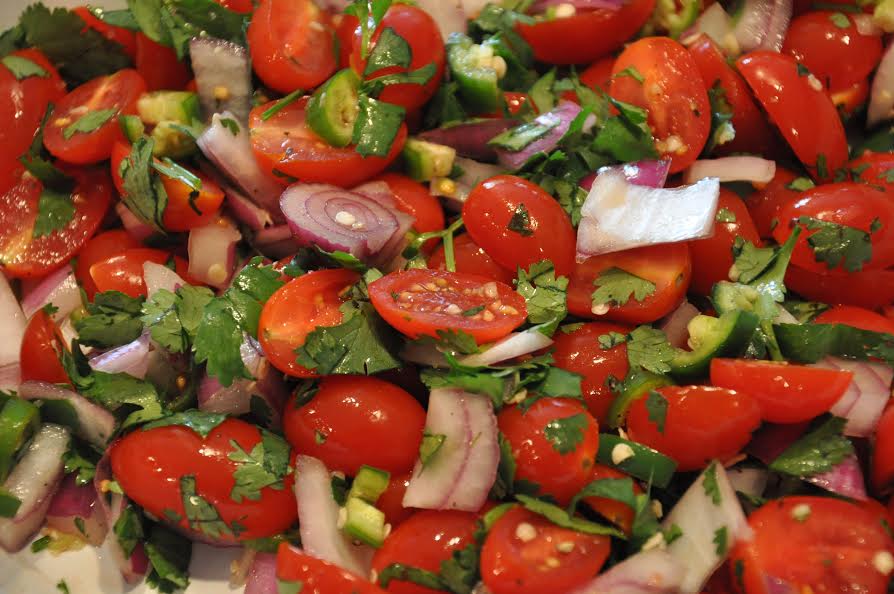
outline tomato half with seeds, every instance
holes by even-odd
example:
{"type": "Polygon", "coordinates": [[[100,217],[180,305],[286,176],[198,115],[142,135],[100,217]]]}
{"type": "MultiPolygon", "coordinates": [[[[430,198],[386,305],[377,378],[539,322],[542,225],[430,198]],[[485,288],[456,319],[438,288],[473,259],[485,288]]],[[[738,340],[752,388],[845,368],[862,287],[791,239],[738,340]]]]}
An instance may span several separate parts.
{"type": "Polygon", "coordinates": [[[737,62],[738,71],[745,79],[757,99],[794,151],[798,158],[816,179],[829,180],[848,160],[848,148],[843,125],[836,109],[820,81],[811,75],[790,56],[774,52],[761,50],[744,55],[737,62]]]}
{"type": "Polygon", "coordinates": [[[3,221],[0,231],[0,264],[7,275],[17,278],[26,278],[43,276],[65,265],[93,234],[99,226],[111,200],[112,183],[106,172],[93,169],[65,170],[75,181],[75,187],[70,199],[74,209],[71,219],[59,229],[43,228],[49,233],[35,236],[34,231],[39,212],[38,207],[43,189],[42,184],[32,176],[22,176],[17,184],[0,196],[0,217],[3,221]]]}
{"type": "Polygon", "coordinates": [[[569,311],[576,316],[591,319],[595,318],[633,324],[651,323],[672,312],[682,301],[692,278],[692,265],[688,246],[685,242],[653,246],[648,246],[592,257],[578,264],[570,278],[567,295],[569,311]],[[597,288],[597,281],[603,273],[613,269],[619,269],[654,284],[655,289],[640,302],[631,295],[628,301],[621,305],[611,304],[605,312],[598,310],[594,313],[592,294],[597,288]]]}
{"type": "Polygon", "coordinates": [[[822,313],[813,320],[814,323],[823,324],[841,324],[875,332],[882,332],[894,334],[894,322],[875,312],[864,308],[852,306],[836,306],[822,313]]]}
{"type": "Polygon", "coordinates": [[[120,253],[99,261],[90,266],[89,271],[90,276],[98,292],[118,291],[132,297],[147,296],[147,289],[143,276],[145,262],[151,262],[163,265],[173,265],[177,274],[188,280],[188,266],[186,261],[163,250],[138,247],[125,250],[120,253]]]}
{"type": "Polygon", "coordinates": [[[712,459],[727,460],[738,454],[749,441],[752,433],[761,423],[761,411],[758,402],[748,394],[717,387],[695,386],[682,387],[670,386],[656,390],[662,398],[657,400],[646,397],[638,399],[631,405],[627,417],[627,431],[631,439],[646,445],[674,459],[680,471],[694,471],[704,468],[712,459]],[[665,408],[666,414],[650,410],[650,406],[665,408]]]}
{"type": "Polygon", "coordinates": [[[538,487],[538,494],[554,496],[562,505],[568,503],[574,495],[588,483],[598,448],[599,438],[597,422],[586,410],[583,404],[575,400],[558,398],[543,398],[534,403],[526,412],[517,406],[506,407],[498,415],[498,427],[509,443],[517,466],[516,479],[535,483],[538,487]]]}
{"type": "Polygon", "coordinates": [[[515,507],[507,512],[494,523],[483,545],[481,555],[481,576],[484,584],[492,594],[538,594],[550,592],[568,592],[593,579],[607,559],[610,549],[610,537],[590,535],[557,526],[544,517],[520,507],[515,507]]]}
{"type": "Polygon", "coordinates": [[[368,581],[336,565],[310,555],[284,542],[279,545],[276,564],[276,574],[279,591],[285,592],[290,587],[302,594],[329,594],[337,592],[349,592],[353,594],[384,594],[384,591],[368,581]]]}
{"type": "Polygon", "coordinates": [[[262,0],[253,15],[246,35],[251,51],[253,70],[265,85],[284,94],[300,89],[313,89],[334,73],[337,65],[334,32],[330,29],[322,12],[312,0],[262,0]]]}
{"type": "Polygon", "coordinates": [[[60,361],[60,356],[65,348],[65,340],[51,316],[41,309],[33,315],[25,329],[20,350],[21,381],[35,380],[57,384],[69,384],[70,380],[60,361]]]}
{"type": "Polygon", "coordinates": [[[711,383],[715,386],[748,393],[759,403],[763,420],[775,423],[795,423],[807,421],[826,412],[838,401],[848,388],[853,378],[853,373],[849,371],[826,369],[764,361],[716,358],[711,363],[710,373],[711,383]]]}
{"type": "MultiPolygon", "coordinates": [[[[454,240],[454,255],[456,272],[471,274],[495,280],[511,286],[516,277],[514,273],[496,263],[468,234],[464,233],[456,236],[454,240]]],[[[428,262],[428,267],[432,269],[446,270],[445,248],[442,243],[432,255],[428,262]]]]}
{"type": "Polygon", "coordinates": [[[63,161],[82,165],[96,163],[109,159],[114,143],[125,138],[117,117],[136,113],[137,100],[147,89],[145,81],[135,69],[123,69],[111,75],[97,78],[76,88],[59,101],[44,130],[44,144],[49,152],[63,161]]]}
{"type": "Polygon", "coordinates": [[[571,333],[558,332],[554,335],[553,354],[555,366],[582,375],[581,389],[588,409],[601,425],[608,424],[608,411],[615,396],[606,384],[609,377],[621,380],[627,375],[629,367],[625,342],[606,350],[600,345],[599,338],[612,332],[618,333],[626,336],[632,329],[631,327],[602,322],[586,323],[571,333]]]}
{"type": "Polygon", "coordinates": [[[532,24],[518,23],[517,30],[531,46],[538,61],[555,64],[579,64],[590,63],[614,51],[635,35],[651,16],[655,7],[655,0],[633,0],[618,8],[606,8],[590,10],[579,9],[573,16],[543,20],[532,24]]]}
{"type": "Polygon", "coordinates": [[[894,265],[894,202],[882,191],[869,185],[846,182],[818,186],[802,193],[798,198],[782,207],[779,213],[780,224],[774,230],[773,235],[780,244],[785,242],[791,234],[793,226],[799,217],[807,217],[860,230],[868,233],[871,241],[871,258],[867,261],[829,260],[841,254],[832,253],[823,261],[818,260],[817,255],[821,246],[815,250],[808,246],[808,237],[814,238],[819,231],[805,228],[792,255],[792,263],[804,269],[820,273],[836,270],[846,270],[850,271],[883,269],[894,265]]]}
{"type": "Polygon", "coordinates": [[[661,155],[671,160],[670,173],[682,171],[698,158],[707,141],[710,130],[711,111],[706,88],[695,62],[683,46],[672,39],[664,37],[649,37],[637,41],[627,46],[614,64],[610,95],[616,99],[646,109],[648,113],[648,121],[656,141],[656,147],[661,155]],[[627,76],[615,76],[629,68],[635,69],[641,74],[643,81],[627,76]]]}
{"type": "MultiPolygon", "coordinates": [[[[796,189],[799,185],[791,185],[799,177],[795,173],[781,166],[777,166],[774,176],[770,182],[745,199],[745,202],[754,224],[761,238],[771,238],[773,230],[780,224],[779,213],[783,206],[794,199],[800,194],[800,190],[796,189]]],[[[813,183],[806,179],[808,187],[813,183]]]]}
{"type": "Polygon", "coordinates": [[[344,268],[311,272],[290,281],[275,292],[265,304],[260,316],[258,338],[266,356],[277,369],[293,377],[316,377],[316,373],[296,363],[295,349],[303,345],[308,334],[318,327],[339,325],[344,317],[339,308],[344,301],[343,292],[359,280],[359,275],[344,268]]]}
{"type": "Polygon", "coordinates": [[[220,543],[235,543],[239,541],[276,535],[288,529],[297,518],[297,510],[292,490],[293,474],[288,470],[291,460],[289,447],[281,438],[262,432],[258,427],[247,422],[230,418],[213,427],[205,436],[184,425],[172,425],[134,431],[113,443],[109,450],[113,476],[127,496],[156,517],[173,521],[183,530],[220,543]],[[261,442],[262,438],[278,442],[279,448],[265,447],[264,468],[276,468],[277,484],[255,488],[248,486],[238,487],[234,473],[253,462],[247,455],[261,442]],[[196,517],[197,509],[184,509],[187,504],[194,506],[199,496],[216,511],[219,521],[211,521],[204,512],[201,523],[189,520],[196,517]]]}
{"type": "Polygon", "coordinates": [[[369,291],[372,304],[385,321],[412,339],[424,335],[437,337],[437,331],[460,330],[472,336],[478,344],[492,342],[505,336],[523,323],[527,316],[525,300],[509,286],[486,278],[473,275],[438,270],[415,269],[388,274],[370,284],[369,291]]]}
{"type": "Polygon", "coordinates": [[[531,265],[542,260],[551,260],[555,267],[556,274],[566,276],[571,273],[574,265],[576,237],[568,216],[556,200],[536,184],[511,175],[500,175],[482,182],[472,190],[463,206],[462,214],[468,234],[499,264],[505,268],[514,270],[518,267],[526,269],[531,265]]]}
{"type": "Polygon", "coordinates": [[[264,104],[253,109],[249,119],[252,147],[259,164],[270,176],[284,184],[288,183],[290,177],[306,182],[326,183],[346,187],[353,187],[384,171],[394,160],[402,149],[407,135],[406,124],[401,125],[388,154],[384,157],[370,156],[362,157],[353,146],[341,148],[332,147],[315,134],[306,123],[305,110],[307,102],[306,98],[285,107],[265,121],[261,115],[276,102],[264,104]]]}
{"type": "Polygon", "coordinates": [[[286,438],[298,452],[321,459],[331,471],[339,471],[353,477],[364,463],[395,474],[412,471],[423,435],[425,412],[421,405],[408,393],[397,386],[376,378],[360,376],[329,376],[322,380],[317,391],[309,402],[300,406],[295,398],[284,408],[283,425],[286,438]]]}
{"type": "MultiPolygon", "coordinates": [[[[442,562],[450,559],[454,551],[461,550],[474,542],[474,535],[478,525],[477,515],[471,513],[456,511],[422,511],[416,513],[391,532],[373,558],[372,567],[374,573],[379,574],[391,564],[400,563],[434,572],[440,572],[442,562]]],[[[385,591],[395,594],[435,594],[437,591],[402,580],[392,580],[385,591]]]]}
{"type": "Polygon", "coordinates": [[[841,499],[824,497],[796,496],[768,502],[749,516],[748,523],[754,534],[752,538],[740,540],[731,550],[731,566],[741,574],[739,581],[746,594],[767,594],[781,590],[797,592],[858,592],[866,594],[881,594],[886,593],[890,575],[874,565],[879,556],[889,559],[894,544],[876,511],[841,499]]]}

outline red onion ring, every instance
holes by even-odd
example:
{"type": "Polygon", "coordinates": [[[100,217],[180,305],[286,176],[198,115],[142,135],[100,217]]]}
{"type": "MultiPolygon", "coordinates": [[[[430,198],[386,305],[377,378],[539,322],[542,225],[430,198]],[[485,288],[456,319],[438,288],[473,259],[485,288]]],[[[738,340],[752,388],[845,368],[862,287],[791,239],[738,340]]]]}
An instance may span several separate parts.
{"type": "Polygon", "coordinates": [[[149,363],[148,358],[150,347],[149,334],[144,334],[130,343],[115,348],[90,358],[89,363],[94,370],[110,373],[125,373],[140,379],[145,379],[149,363]]]}
{"type": "Polygon", "coordinates": [[[423,132],[418,135],[420,139],[454,148],[459,155],[478,161],[492,162],[496,160],[497,154],[492,146],[486,144],[493,138],[505,131],[518,125],[519,121],[515,119],[483,119],[449,125],[436,129],[423,132]]]}
{"type": "Polygon", "coordinates": [[[276,555],[265,553],[258,553],[255,556],[250,568],[245,587],[244,594],[278,594],[278,589],[276,573],[276,555]]]}
{"type": "Polygon", "coordinates": [[[496,148],[498,162],[503,166],[511,170],[519,169],[533,156],[539,153],[552,151],[569,129],[573,121],[581,112],[580,106],[574,102],[563,101],[554,109],[537,117],[534,123],[552,127],[545,135],[519,151],[511,151],[501,148],[496,148]]]}
{"type": "Polygon", "coordinates": [[[69,474],[63,479],[59,488],[52,500],[47,512],[46,522],[47,526],[60,532],[84,538],[92,545],[97,546],[101,545],[105,538],[107,531],[107,527],[104,516],[97,501],[96,490],[90,485],[77,485],[75,474],[69,474]],[[75,522],[77,517],[82,522],[75,522]]]}
{"type": "Polygon", "coordinates": [[[26,400],[44,400],[65,401],[70,405],[77,418],[78,426],[74,433],[98,448],[104,448],[114,433],[117,423],[111,412],[78,394],[54,384],[36,381],[27,381],[22,383],[19,389],[19,396],[26,400]]]}
{"type": "Polygon", "coordinates": [[[35,313],[46,305],[51,303],[58,310],[51,316],[54,320],[59,321],[65,318],[73,311],[82,305],[80,291],[76,280],[71,268],[66,266],[52,273],[43,279],[29,291],[26,292],[21,304],[23,312],[26,318],[30,318],[35,313]]]}

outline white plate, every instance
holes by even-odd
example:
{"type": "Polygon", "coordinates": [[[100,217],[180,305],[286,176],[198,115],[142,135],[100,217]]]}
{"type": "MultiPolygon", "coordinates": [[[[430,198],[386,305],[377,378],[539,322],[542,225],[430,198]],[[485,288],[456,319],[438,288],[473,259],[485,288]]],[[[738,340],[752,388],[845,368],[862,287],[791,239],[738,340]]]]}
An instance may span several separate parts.
{"type": "MultiPolygon", "coordinates": [[[[0,594],[61,594],[55,585],[61,580],[65,581],[71,594],[149,594],[158,592],[141,583],[129,590],[124,583],[113,561],[101,550],[88,546],[84,549],[59,555],[54,555],[46,551],[33,555],[27,546],[22,552],[12,555],[0,551],[0,594]]],[[[204,545],[194,545],[190,570],[191,584],[185,594],[223,594],[231,592],[241,592],[242,588],[231,589],[228,584],[230,562],[241,554],[241,549],[217,549],[204,545]]],[[[0,0],[0,30],[5,30],[16,22],[21,11],[35,0],[0,0]]],[[[42,0],[46,6],[75,6],[88,4],[87,0],[42,0]]],[[[124,0],[94,0],[88,3],[108,8],[124,7],[124,0]]]]}

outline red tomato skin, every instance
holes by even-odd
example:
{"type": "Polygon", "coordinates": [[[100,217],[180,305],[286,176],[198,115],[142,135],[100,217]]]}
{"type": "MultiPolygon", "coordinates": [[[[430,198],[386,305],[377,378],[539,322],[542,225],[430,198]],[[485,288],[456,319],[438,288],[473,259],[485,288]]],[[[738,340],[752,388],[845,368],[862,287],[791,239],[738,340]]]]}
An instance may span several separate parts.
{"type": "MultiPolygon", "coordinates": [[[[783,206],[779,213],[780,224],[773,231],[774,238],[781,244],[787,240],[797,219],[802,215],[860,229],[871,234],[872,258],[863,264],[863,270],[875,270],[887,268],[894,265],[894,202],[883,191],[864,184],[844,182],[818,186],[804,192],[796,199],[783,206]],[[872,233],[872,225],[877,221],[882,225],[872,233]]],[[[801,268],[819,273],[844,270],[842,263],[832,269],[824,262],[818,262],[806,239],[815,233],[804,228],[792,256],[792,263],[801,268]]]]}
{"type": "Polygon", "coordinates": [[[284,542],[279,545],[276,562],[276,578],[287,583],[301,584],[300,594],[332,594],[338,592],[349,592],[353,594],[384,594],[384,591],[366,580],[336,565],[327,562],[306,553],[284,542]]]}
{"type": "Polygon", "coordinates": [[[581,389],[587,408],[600,425],[608,425],[608,410],[616,395],[606,386],[608,378],[624,379],[629,371],[626,344],[623,343],[607,350],[602,349],[597,341],[599,337],[610,332],[615,332],[625,335],[632,331],[632,327],[603,322],[591,322],[570,333],[559,332],[554,336],[553,355],[556,367],[582,375],[581,389]]]}
{"type": "Polygon", "coordinates": [[[353,40],[353,50],[350,60],[355,71],[365,78],[371,79],[390,74],[413,71],[431,64],[435,64],[436,72],[425,85],[409,84],[397,84],[387,86],[378,98],[386,102],[402,106],[408,111],[419,109],[432,98],[437,90],[444,73],[446,59],[445,46],[437,22],[424,10],[414,6],[399,4],[394,4],[387,11],[371,40],[369,51],[372,52],[384,28],[390,28],[409,44],[412,58],[408,68],[398,67],[383,68],[365,75],[366,61],[361,56],[362,35],[359,26],[355,29],[353,40]]]}
{"type": "MultiPolygon", "coordinates": [[[[454,255],[457,272],[471,274],[492,279],[511,286],[516,277],[514,273],[496,263],[468,234],[464,233],[455,237],[454,242],[454,255]]],[[[446,270],[446,260],[443,244],[437,248],[428,261],[428,268],[438,270],[446,270]]]]}
{"type": "Polygon", "coordinates": [[[179,232],[185,232],[208,224],[217,216],[224,199],[224,192],[218,185],[202,172],[189,170],[201,180],[201,188],[196,196],[191,199],[192,189],[182,181],[162,175],[161,180],[168,197],[168,203],[163,216],[163,225],[168,231],[179,232]],[[201,214],[195,213],[194,206],[201,214]]]}
{"type": "Polygon", "coordinates": [[[867,150],[859,157],[850,162],[849,169],[851,170],[854,181],[862,182],[878,186],[884,187],[889,196],[894,192],[894,178],[889,179],[889,171],[894,170],[894,154],[890,153],[877,153],[867,150]]]}
{"type": "Polygon", "coordinates": [[[748,197],[745,202],[753,222],[761,238],[772,238],[773,230],[780,224],[779,213],[783,206],[801,194],[797,191],[788,187],[798,176],[790,170],[777,166],[773,179],[767,184],[748,197]]]}
{"type": "Polygon", "coordinates": [[[883,46],[880,35],[862,35],[851,17],[844,13],[836,13],[844,16],[849,22],[847,27],[839,27],[833,20],[834,11],[814,11],[795,18],[790,25],[783,45],[782,52],[790,55],[803,65],[830,89],[837,91],[847,88],[866,79],[877,65],[881,58],[883,46]]]}
{"type": "Polygon", "coordinates": [[[824,273],[817,273],[790,264],[786,272],[785,283],[791,290],[807,299],[832,304],[849,305],[863,308],[876,309],[894,303],[894,269],[878,270],[869,270],[852,273],[836,271],[824,273]]]}
{"type": "Polygon", "coordinates": [[[696,160],[706,143],[710,132],[710,106],[706,88],[696,63],[684,47],[674,40],[664,37],[651,37],[641,39],[627,46],[614,64],[610,95],[616,99],[646,109],[659,153],[671,160],[670,172],[675,173],[685,169],[696,160]],[[642,83],[628,76],[616,76],[629,67],[636,68],[645,79],[642,83]]]}
{"type": "Polygon", "coordinates": [[[521,267],[527,269],[530,265],[546,259],[553,261],[557,275],[569,276],[574,266],[576,237],[569,218],[558,202],[537,185],[517,177],[508,175],[501,175],[486,180],[473,189],[463,206],[462,214],[469,235],[479,245],[500,265],[511,270],[521,267]],[[528,214],[529,225],[525,233],[509,230],[509,223],[523,207],[528,214]]]}
{"type": "Polygon", "coordinates": [[[748,393],[759,403],[763,421],[775,423],[797,423],[809,420],[826,412],[838,401],[848,388],[853,378],[853,372],[817,368],[764,361],[753,361],[717,358],[712,360],[710,371],[711,383],[715,386],[748,393]]]}
{"type": "Polygon", "coordinates": [[[797,62],[790,56],[768,51],[755,51],[740,57],[737,62],[738,71],[743,76],[758,100],[801,161],[815,179],[830,179],[848,160],[848,149],[843,125],[831,100],[818,81],[814,84],[808,76],[799,74],[797,62]],[[825,175],[821,175],[817,164],[825,158],[825,175]]]}
{"type": "Polygon", "coordinates": [[[631,439],[653,448],[677,461],[679,471],[693,471],[703,469],[712,459],[727,460],[738,454],[751,438],[751,434],[760,424],[761,411],[758,402],[750,395],[725,389],[701,386],[670,386],[656,390],[668,401],[667,412],[664,422],[664,433],[660,432],[656,422],[650,421],[645,398],[641,398],[632,404],[627,415],[627,431],[631,439]]]}
{"type": "MultiPolygon", "coordinates": [[[[377,574],[392,563],[402,563],[430,571],[439,572],[441,562],[449,559],[454,551],[461,550],[474,542],[474,534],[477,528],[477,516],[471,513],[456,511],[419,511],[391,532],[373,558],[372,569],[377,574]]],[[[400,580],[392,580],[386,591],[395,594],[433,594],[437,591],[400,580]]]]}
{"type": "Polygon", "coordinates": [[[725,56],[709,36],[701,34],[697,41],[687,47],[700,73],[706,88],[710,89],[717,83],[725,93],[725,98],[733,109],[732,123],[736,132],[734,140],[717,147],[716,152],[720,154],[728,154],[738,152],[751,152],[763,154],[774,150],[778,139],[755,102],[744,79],[728,64],[725,56]]]}
{"type": "MultiPolygon", "coordinates": [[[[138,247],[126,250],[121,253],[97,262],[90,267],[89,272],[97,291],[101,292],[112,291],[118,291],[133,297],[147,296],[147,290],[143,277],[143,266],[145,262],[153,262],[157,264],[165,264],[172,258],[171,254],[162,250],[138,247]]],[[[181,260],[180,268],[185,273],[185,265],[181,260]]]]}
{"type": "Polygon", "coordinates": [[[392,474],[388,486],[376,503],[376,507],[384,513],[386,522],[391,525],[393,529],[414,515],[417,509],[404,507],[402,501],[410,482],[411,472],[397,474],[392,474]]]}
{"type": "Polygon", "coordinates": [[[0,227],[0,259],[3,263],[3,271],[7,276],[15,278],[31,278],[44,276],[65,265],[94,233],[101,223],[110,202],[112,184],[105,172],[94,169],[65,169],[75,180],[73,199],[76,210],[73,219],[60,230],[39,238],[33,238],[33,227],[37,216],[39,199],[42,189],[40,182],[31,176],[22,176],[19,182],[0,197],[0,210],[5,224],[0,227]]]}
{"type": "MultiPolygon", "coordinates": [[[[401,211],[414,217],[413,229],[418,233],[425,233],[444,229],[445,223],[444,212],[439,201],[429,191],[426,187],[407,176],[397,173],[387,172],[376,177],[374,181],[381,181],[386,183],[394,195],[396,208],[401,211]]],[[[435,249],[435,242],[427,242],[424,247],[429,252],[435,249]]]]}
{"type": "Polygon", "coordinates": [[[736,238],[740,237],[760,246],[760,238],[757,230],[743,201],[732,191],[721,188],[718,208],[731,212],[736,220],[732,222],[715,221],[713,237],[689,242],[693,273],[690,290],[698,295],[709,296],[715,283],[729,279],[729,272],[734,262],[732,248],[736,238]]]}
{"type": "Polygon", "coordinates": [[[875,431],[871,460],[871,482],[877,491],[886,493],[890,491],[891,484],[894,480],[894,407],[888,406],[883,413],[875,431]]]}
{"type": "Polygon", "coordinates": [[[870,90],[870,85],[867,79],[841,90],[835,91],[830,91],[830,97],[836,107],[842,113],[842,117],[846,119],[850,117],[861,107],[865,104],[869,96],[870,90]]]}
{"type": "Polygon", "coordinates": [[[768,594],[778,588],[800,592],[859,592],[867,594],[884,594],[890,577],[873,568],[872,559],[879,551],[891,551],[894,546],[882,523],[877,511],[843,500],[824,497],[794,496],[769,502],[749,516],[748,522],[754,533],[753,539],[739,541],[731,551],[731,568],[739,567],[741,575],[738,579],[747,594],[768,594]],[[810,513],[802,522],[796,519],[795,507],[805,505],[810,513]]]}
{"type": "Polygon", "coordinates": [[[814,323],[823,324],[842,324],[869,331],[894,334],[894,322],[884,316],[864,308],[852,306],[842,305],[830,309],[822,313],[813,320],[814,323]]]}
{"type": "Polygon", "coordinates": [[[533,48],[535,57],[538,61],[553,64],[575,64],[590,63],[619,49],[623,43],[634,36],[650,17],[655,7],[655,0],[634,0],[623,6],[620,10],[600,9],[579,12],[572,17],[549,20],[530,25],[519,23],[516,29],[533,48]]]}
{"type": "Polygon", "coordinates": [[[539,485],[538,495],[550,494],[561,504],[567,504],[589,481],[599,441],[598,424],[581,403],[569,399],[553,398],[544,398],[534,403],[524,414],[517,406],[505,407],[498,415],[498,427],[510,444],[517,467],[516,480],[527,480],[539,485]],[[580,440],[573,449],[563,454],[548,440],[544,431],[547,425],[553,421],[579,416],[585,421],[580,440]]]}
{"type": "Polygon", "coordinates": [[[86,27],[97,31],[107,39],[119,44],[127,55],[133,60],[136,58],[136,37],[134,32],[124,28],[110,25],[93,15],[87,6],[80,6],[72,9],[84,22],[86,27]]]}
{"type": "Polygon", "coordinates": [[[137,100],[147,89],[144,79],[136,70],[126,69],[109,76],[97,78],[76,88],[60,100],[44,130],[44,145],[51,154],[64,161],[80,165],[94,164],[109,159],[114,143],[125,139],[117,116],[136,114],[137,100]],[[114,109],[116,114],[94,131],[85,133],[76,133],[66,139],[63,132],[87,111],[102,109],[114,109]]]}
{"type": "MultiPolygon", "coordinates": [[[[635,514],[633,509],[625,503],[613,499],[602,497],[588,497],[582,500],[586,505],[617,526],[629,536],[631,532],[635,514]]],[[[622,479],[630,477],[624,473],[611,467],[595,464],[590,478],[591,482],[604,479],[622,479]]],[[[633,490],[636,495],[644,492],[637,482],[633,480],[633,490]]]]}
{"type": "Polygon", "coordinates": [[[297,89],[312,89],[326,80],[336,70],[335,35],[323,21],[321,12],[311,0],[263,0],[255,11],[247,31],[247,38],[251,52],[254,70],[265,85],[285,95],[297,89]]]}
{"type": "Polygon", "coordinates": [[[372,304],[385,321],[405,335],[414,338],[425,335],[436,337],[439,330],[458,329],[470,334],[478,344],[493,342],[503,337],[523,323],[527,315],[524,298],[506,285],[478,276],[444,271],[423,269],[412,269],[388,274],[368,285],[372,304]],[[465,316],[460,313],[481,306],[486,308],[474,315],[465,316]],[[495,293],[496,300],[485,293],[488,285],[495,293]],[[447,310],[452,306],[459,308],[455,313],[447,310]]]}
{"type": "Polygon", "coordinates": [[[90,272],[90,267],[94,264],[106,260],[110,257],[121,254],[130,249],[140,247],[140,243],[124,230],[112,230],[97,234],[86,243],[78,256],[75,272],[78,282],[84,289],[88,298],[92,301],[97,289],[90,272]]]}
{"type": "Polygon", "coordinates": [[[481,578],[488,590],[494,594],[550,594],[556,592],[568,592],[589,581],[598,573],[608,556],[610,549],[609,537],[587,535],[565,528],[560,528],[545,518],[521,507],[516,507],[509,510],[494,523],[484,543],[481,553],[481,578]],[[517,535],[521,525],[533,527],[537,535],[524,541],[517,535]],[[573,545],[572,551],[561,553],[557,552],[559,544],[569,543],[573,545]]]}
{"type": "Polygon", "coordinates": [[[413,468],[422,438],[425,421],[425,410],[411,395],[393,384],[372,377],[356,376],[329,376],[320,382],[318,391],[306,405],[299,406],[294,398],[285,409],[283,423],[286,437],[295,450],[322,460],[330,471],[339,471],[353,477],[364,463],[394,474],[409,472],[413,468]]]}
{"type": "Polygon", "coordinates": [[[261,440],[261,431],[255,426],[237,419],[227,419],[209,432],[205,439],[188,427],[176,425],[136,431],[114,442],[108,451],[114,477],[129,498],[158,518],[166,518],[165,510],[172,510],[182,518],[177,524],[182,530],[193,532],[185,516],[179,483],[182,476],[195,476],[197,493],[216,508],[222,520],[228,524],[237,521],[246,528],[237,536],[222,536],[220,541],[233,543],[243,540],[272,536],[287,530],[298,517],[292,489],[293,475],[285,476],[282,489],[262,488],[258,501],[245,498],[238,504],[230,495],[235,483],[233,473],[240,466],[228,457],[235,449],[230,441],[235,441],[247,453],[261,440]]]}
{"type": "Polygon", "coordinates": [[[155,42],[139,31],[136,35],[136,48],[135,67],[145,81],[147,91],[168,90],[179,90],[185,88],[191,79],[190,71],[186,64],[178,59],[175,51],[171,48],[155,42]]]}
{"type": "Polygon", "coordinates": [[[672,312],[683,300],[692,277],[692,267],[688,244],[676,243],[654,246],[648,246],[590,258],[577,264],[569,283],[567,295],[569,311],[576,316],[588,319],[608,320],[630,324],[651,323],[672,312]],[[598,316],[592,312],[592,294],[595,288],[593,282],[601,272],[612,267],[620,268],[656,284],[655,292],[640,302],[632,298],[623,306],[612,306],[605,315],[598,316]]]}
{"type": "Polygon", "coordinates": [[[20,350],[20,372],[22,381],[34,380],[57,384],[70,384],[70,380],[61,363],[60,358],[65,342],[57,326],[49,315],[44,310],[40,310],[32,316],[26,327],[20,350]]]}

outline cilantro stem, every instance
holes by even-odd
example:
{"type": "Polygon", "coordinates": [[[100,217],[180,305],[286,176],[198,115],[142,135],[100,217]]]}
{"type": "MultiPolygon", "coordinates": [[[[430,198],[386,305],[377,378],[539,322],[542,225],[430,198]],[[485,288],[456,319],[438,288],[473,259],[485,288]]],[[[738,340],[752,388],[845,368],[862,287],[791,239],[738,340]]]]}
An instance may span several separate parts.
{"type": "Polygon", "coordinates": [[[283,109],[304,95],[304,91],[300,89],[297,89],[279,100],[261,114],[261,121],[267,121],[283,109]]]}
{"type": "Polygon", "coordinates": [[[444,230],[443,238],[445,254],[445,266],[448,271],[452,272],[456,272],[456,266],[454,246],[454,233],[462,227],[463,223],[463,219],[461,217],[444,230]]]}
{"type": "Polygon", "coordinates": [[[772,360],[779,362],[784,362],[786,360],[782,353],[775,335],[772,320],[761,320],[760,326],[767,339],[767,347],[772,360]]]}

